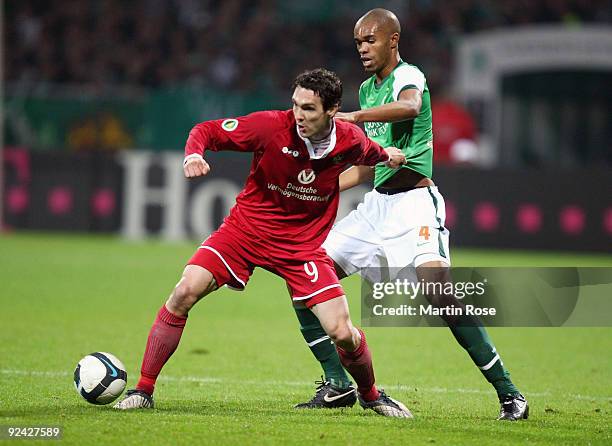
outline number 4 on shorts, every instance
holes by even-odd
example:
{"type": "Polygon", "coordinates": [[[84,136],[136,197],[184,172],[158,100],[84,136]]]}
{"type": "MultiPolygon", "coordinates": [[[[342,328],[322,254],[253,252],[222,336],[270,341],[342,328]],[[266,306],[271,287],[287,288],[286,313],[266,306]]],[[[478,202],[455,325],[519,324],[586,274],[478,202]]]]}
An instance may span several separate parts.
{"type": "Polygon", "coordinates": [[[421,237],[425,239],[425,240],[429,240],[430,237],[429,228],[428,226],[421,226],[420,229],[419,233],[419,237],[421,237]]]}

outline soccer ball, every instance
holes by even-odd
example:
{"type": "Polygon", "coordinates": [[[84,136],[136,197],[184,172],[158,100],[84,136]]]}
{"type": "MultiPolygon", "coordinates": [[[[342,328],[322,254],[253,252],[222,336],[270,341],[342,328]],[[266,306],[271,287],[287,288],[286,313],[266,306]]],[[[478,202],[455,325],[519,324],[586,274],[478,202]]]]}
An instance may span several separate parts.
{"type": "Polygon", "coordinates": [[[74,372],[74,383],[77,391],[84,399],[90,403],[98,405],[108,404],[118,398],[125,389],[127,380],[127,373],[123,364],[118,358],[111,354],[103,352],[96,352],[88,355],[79,361],[74,372]]]}

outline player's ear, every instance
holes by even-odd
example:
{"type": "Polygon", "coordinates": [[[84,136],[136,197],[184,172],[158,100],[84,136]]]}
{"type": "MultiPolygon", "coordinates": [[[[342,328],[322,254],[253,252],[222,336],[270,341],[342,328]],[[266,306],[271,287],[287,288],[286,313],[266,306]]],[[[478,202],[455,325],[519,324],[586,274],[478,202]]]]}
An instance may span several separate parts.
{"type": "Polygon", "coordinates": [[[396,48],[398,47],[400,35],[396,32],[397,33],[393,33],[390,38],[391,48],[395,49],[396,48]]]}
{"type": "Polygon", "coordinates": [[[328,114],[328,115],[330,119],[334,117],[337,112],[339,111],[339,105],[335,105],[325,112],[328,114]]]}

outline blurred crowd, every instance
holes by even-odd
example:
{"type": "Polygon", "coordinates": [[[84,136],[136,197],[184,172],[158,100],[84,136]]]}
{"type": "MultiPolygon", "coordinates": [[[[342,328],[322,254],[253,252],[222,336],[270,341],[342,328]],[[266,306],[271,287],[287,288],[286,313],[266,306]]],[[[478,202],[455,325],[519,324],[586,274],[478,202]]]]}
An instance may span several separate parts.
{"type": "Polygon", "coordinates": [[[403,25],[401,52],[405,59],[420,66],[426,74],[433,94],[444,91],[450,84],[452,69],[452,47],[458,35],[499,27],[537,23],[563,23],[573,27],[585,22],[612,22],[612,6],[609,0],[390,0],[375,2],[363,0],[312,0],[305,2],[274,0],[54,0],[6,0],[5,4],[6,80],[23,86],[44,83],[80,85],[102,93],[109,87],[130,86],[149,88],[187,83],[243,91],[258,89],[287,90],[294,75],[303,69],[324,66],[337,71],[344,80],[346,89],[353,91],[364,78],[352,41],[352,30],[355,19],[373,6],[383,6],[395,11],[403,25]]]}

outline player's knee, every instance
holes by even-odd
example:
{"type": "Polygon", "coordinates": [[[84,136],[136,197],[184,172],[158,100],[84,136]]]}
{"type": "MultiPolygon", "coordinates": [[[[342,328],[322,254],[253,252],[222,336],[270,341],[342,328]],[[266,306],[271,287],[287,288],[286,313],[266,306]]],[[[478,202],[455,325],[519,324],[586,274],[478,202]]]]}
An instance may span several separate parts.
{"type": "Polygon", "coordinates": [[[182,278],[175,287],[166,304],[169,310],[175,314],[186,316],[190,309],[204,296],[217,288],[215,280],[212,274],[205,269],[199,267],[195,268],[189,265],[183,274],[182,278]]]}
{"type": "Polygon", "coordinates": [[[174,310],[175,314],[182,315],[186,315],[189,311],[197,302],[201,297],[202,293],[201,291],[202,287],[183,277],[175,287],[168,301],[168,306],[171,311],[174,310]]]}
{"type": "Polygon", "coordinates": [[[354,343],[353,334],[351,327],[346,321],[342,321],[335,324],[328,329],[328,335],[335,344],[344,349],[352,350],[351,346],[352,347],[354,343]]]}
{"type": "Polygon", "coordinates": [[[450,294],[446,291],[446,284],[451,281],[448,268],[439,262],[430,262],[417,268],[417,274],[418,280],[426,285],[424,295],[429,302],[437,307],[446,307],[457,303],[454,295],[450,294]]]}
{"type": "Polygon", "coordinates": [[[182,279],[176,286],[173,292],[174,297],[176,301],[182,302],[186,302],[198,299],[197,298],[197,293],[195,287],[189,281],[182,279]]]}
{"type": "Polygon", "coordinates": [[[420,266],[416,269],[418,280],[423,282],[440,283],[445,283],[451,280],[448,266],[447,266],[440,262],[429,262],[425,264],[420,266]]]}
{"type": "Polygon", "coordinates": [[[179,315],[186,315],[188,312],[198,300],[194,287],[185,280],[183,279],[177,284],[168,300],[167,305],[171,311],[179,315]]]}

